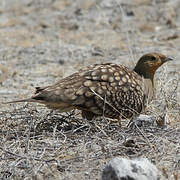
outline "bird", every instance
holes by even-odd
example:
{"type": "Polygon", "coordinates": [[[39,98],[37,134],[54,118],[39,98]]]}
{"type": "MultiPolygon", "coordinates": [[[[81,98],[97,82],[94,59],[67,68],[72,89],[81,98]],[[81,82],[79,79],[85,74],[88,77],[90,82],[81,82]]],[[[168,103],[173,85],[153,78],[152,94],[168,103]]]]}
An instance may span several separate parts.
{"type": "Polygon", "coordinates": [[[60,80],[54,84],[49,86],[43,87],[36,87],[35,93],[32,97],[25,99],[8,102],[6,103],[29,102],[35,102],[43,104],[51,109],[56,109],[62,112],[67,112],[76,109],[80,110],[83,118],[90,120],[98,116],[101,116],[121,121],[121,119],[131,119],[136,116],[140,115],[140,114],[152,100],[155,95],[155,73],[158,68],[163,64],[169,61],[172,61],[173,59],[162,54],[155,52],[151,52],[153,53],[148,53],[142,56],[137,62],[133,70],[123,65],[111,63],[94,64],[81,69],[79,71],[72,74],[60,80]]]}

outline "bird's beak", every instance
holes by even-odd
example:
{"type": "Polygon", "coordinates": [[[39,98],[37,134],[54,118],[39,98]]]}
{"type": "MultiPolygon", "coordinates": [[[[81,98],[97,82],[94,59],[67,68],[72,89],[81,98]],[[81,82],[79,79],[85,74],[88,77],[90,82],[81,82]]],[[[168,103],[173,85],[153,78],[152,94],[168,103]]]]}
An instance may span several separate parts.
{"type": "Polygon", "coordinates": [[[164,63],[168,61],[173,61],[173,58],[171,57],[167,57],[163,60],[163,64],[164,63]]]}

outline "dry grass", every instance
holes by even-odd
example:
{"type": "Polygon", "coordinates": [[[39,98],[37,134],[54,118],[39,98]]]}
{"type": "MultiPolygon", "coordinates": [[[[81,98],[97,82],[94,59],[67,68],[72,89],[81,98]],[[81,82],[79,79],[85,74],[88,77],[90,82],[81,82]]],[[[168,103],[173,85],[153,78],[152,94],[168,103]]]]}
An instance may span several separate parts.
{"type": "Polygon", "coordinates": [[[165,113],[173,115],[174,119],[169,117],[169,121],[173,120],[173,125],[167,124],[163,126],[159,126],[155,123],[150,126],[139,127],[135,125],[130,128],[126,128],[127,122],[123,122],[123,126],[120,130],[119,124],[104,118],[97,118],[96,121],[88,122],[80,118],[78,111],[73,111],[68,114],[60,114],[54,111],[42,113],[42,107],[38,108],[33,104],[27,104],[21,108],[15,109],[12,111],[6,111],[0,112],[1,121],[0,142],[0,155],[1,159],[0,164],[0,175],[2,179],[23,179],[27,178],[32,179],[100,179],[102,170],[106,163],[113,157],[120,156],[131,158],[141,156],[146,157],[152,161],[162,172],[166,178],[176,180],[179,176],[178,172],[180,168],[180,159],[179,154],[180,146],[179,142],[180,136],[180,122],[178,122],[179,114],[178,110],[179,106],[178,102],[176,101],[177,79],[166,82],[172,86],[166,86],[162,79],[158,81],[160,88],[157,100],[149,106],[150,114],[160,115],[158,108],[166,107],[165,113]],[[163,86],[170,87],[171,91],[163,86]]]}

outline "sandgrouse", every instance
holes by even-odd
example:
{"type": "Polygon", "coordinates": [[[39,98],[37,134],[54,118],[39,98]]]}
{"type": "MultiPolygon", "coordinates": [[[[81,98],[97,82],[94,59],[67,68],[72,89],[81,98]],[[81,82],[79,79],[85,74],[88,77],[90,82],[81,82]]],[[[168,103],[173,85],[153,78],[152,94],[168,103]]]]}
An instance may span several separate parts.
{"type": "Polygon", "coordinates": [[[145,108],[147,103],[151,101],[154,95],[155,87],[154,80],[154,76],[157,69],[164,63],[168,61],[173,60],[160,53],[150,53],[142,56],[137,63],[134,69],[132,70],[122,65],[117,65],[112,63],[96,64],[86,67],[75,73],[67,77],[62,79],[58,82],[53,85],[45,87],[36,87],[35,95],[28,99],[14,101],[8,103],[21,102],[36,102],[44,104],[51,109],[57,109],[61,112],[66,112],[74,109],[78,109],[82,111],[82,116],[89,120],[96,116],[103,116],[108,117],[114,119],[121,119],[132,118],[140,114],[145,108]]]}

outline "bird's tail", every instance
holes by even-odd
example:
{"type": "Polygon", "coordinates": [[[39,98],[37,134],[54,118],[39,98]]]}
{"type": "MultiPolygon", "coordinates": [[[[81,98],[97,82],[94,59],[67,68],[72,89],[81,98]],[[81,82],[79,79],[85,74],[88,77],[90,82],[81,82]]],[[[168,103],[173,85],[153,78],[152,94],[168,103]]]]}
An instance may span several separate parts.
{"type": "Polygon", "coordinates": [[[28,99],[15,100],[15,101],[4,102],[1,104],[8,104],[22,102],[37,102],[37,100],[30,98],[26,98],[28,99]]]}

